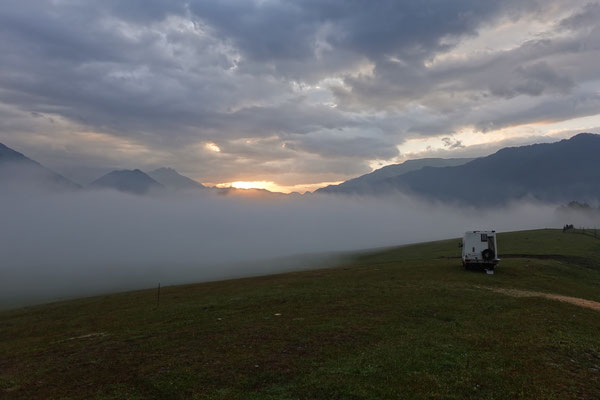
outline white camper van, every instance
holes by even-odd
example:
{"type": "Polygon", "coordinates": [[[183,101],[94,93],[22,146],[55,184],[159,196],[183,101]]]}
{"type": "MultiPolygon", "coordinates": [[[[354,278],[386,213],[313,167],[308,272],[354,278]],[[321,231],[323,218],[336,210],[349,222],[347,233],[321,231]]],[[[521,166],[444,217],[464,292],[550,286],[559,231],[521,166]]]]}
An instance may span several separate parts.
{"type": "Polygon", "coordinates": [[[478,268],[482,268],[488,271],[493,271],[500,260],[498,257],[496,235],[496,231],[469,231],[464,234],[462,245],[462,258],[463,266],[467,269],[478,268]]]}

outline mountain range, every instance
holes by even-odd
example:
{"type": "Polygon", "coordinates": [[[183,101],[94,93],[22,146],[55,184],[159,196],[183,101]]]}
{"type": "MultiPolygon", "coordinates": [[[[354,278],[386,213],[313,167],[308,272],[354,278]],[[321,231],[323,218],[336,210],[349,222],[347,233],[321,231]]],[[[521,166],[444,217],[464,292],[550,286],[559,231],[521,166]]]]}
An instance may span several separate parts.
{"type": "MultiPolygon", "coordinates": [[[[558,142],[504,148],[489,156],[474,159],[462,158],[450,159],[430,158],[407,161],[401,164],[390,165],[338,185],[328,186],[315,191],[322,194],[381,196],[400,192],[428,200],[457,203],[478,206],[497,205],[524,198],[553,202],[584,201],[597,202],[600,198],[600,135],[583,133],[558,142]]],[[[265,190],[253,191],[231,188],[209,188],[169,168],[160,168],[146,173],[138,169],[113,171],[90,183],[89,188],[108,188],[140,195],[168,190],[209,190],[220,195],[257,193],[263,196],[275,194],[265,190]]],[[[28,185],[55,190],[79,190],[81,186],[0,143],[0,185],[11,187],[28,185]]]]}
{"type": "Polygon", "coordinates": [[[163,167],[148,172],[144,172],[138,169],[128,170],[115,170],[104,175],[84,187],[53,171],[20,153],[0,143],[0,186],[13,190],[25,188],[57,191],[91,189],[108,189],[138,195],[143,195],[168,191],[194,191],[201,190],[224,196],[231,195],[239,195],[255,197],[266,197],[283,194],[270,192],[263,189],[247,189],[207,187],[196,181],[178,173],[175,169],[163,167]]]}
{"type": "Polygon", "coordinates": [[[341,185],[325,188],[319,191],[346,194],[381,195],[400,192],[431,200],[466,204],[479,206],[503,204],[511,200],[527,198],[543,201],[556,201],[587,200],[598,201],[600,197],[600,134],[583,133],[558,142],[505,148],[489,156],[475,159],[459,165],[442,167],[428,166],[383,179],[365,180],[365,176],[357,178],[361,185],[341,185]]]}

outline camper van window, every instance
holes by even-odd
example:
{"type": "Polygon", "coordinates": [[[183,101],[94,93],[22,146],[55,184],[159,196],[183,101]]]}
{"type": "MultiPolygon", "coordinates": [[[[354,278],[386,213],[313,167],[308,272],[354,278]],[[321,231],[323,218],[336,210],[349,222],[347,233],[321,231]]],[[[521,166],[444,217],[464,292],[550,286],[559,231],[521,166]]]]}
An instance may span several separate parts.
{"type": "Polygon", "coordinates": [[[487,242],[488,240],[488,235],[486,234],[481,234],[481,242],[487,242]]]}

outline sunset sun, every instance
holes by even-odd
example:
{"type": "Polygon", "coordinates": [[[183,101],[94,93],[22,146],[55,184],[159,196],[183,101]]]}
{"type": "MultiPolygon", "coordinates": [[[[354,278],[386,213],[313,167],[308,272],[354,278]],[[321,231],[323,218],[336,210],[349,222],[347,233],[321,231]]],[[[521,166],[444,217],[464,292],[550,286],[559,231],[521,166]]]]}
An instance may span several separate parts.
{"type": "Polygon", "coordinates": [[[271,189],[276,186],[273,182],[265,181],[236,181],[231,183],[231,187],[239,189],[264,189],[268,190],[271,189]]]}

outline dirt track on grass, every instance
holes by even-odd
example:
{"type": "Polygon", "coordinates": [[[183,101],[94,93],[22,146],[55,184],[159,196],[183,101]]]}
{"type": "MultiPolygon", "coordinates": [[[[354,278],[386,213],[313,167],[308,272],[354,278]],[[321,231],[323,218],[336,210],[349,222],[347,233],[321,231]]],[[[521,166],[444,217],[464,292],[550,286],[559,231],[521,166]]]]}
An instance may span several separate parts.
{"type": "Polygon", "coordinates": [[[569,303],[581,307],[591,309],[596,311],[600,311],[600,302],[593,301],[580,298],[573,297],[549,293],[512,289],[507,289],[487,287],[479,287],[498,293],[514,297],[539,297],[569,303]]]}

